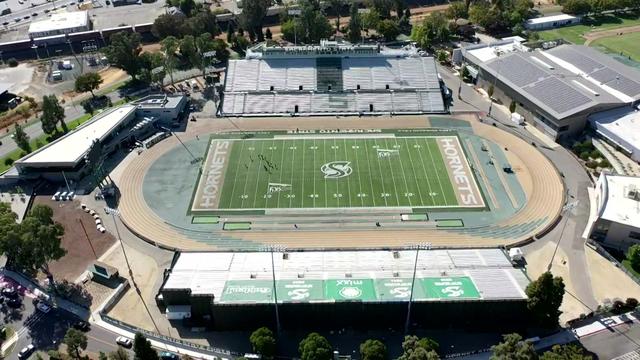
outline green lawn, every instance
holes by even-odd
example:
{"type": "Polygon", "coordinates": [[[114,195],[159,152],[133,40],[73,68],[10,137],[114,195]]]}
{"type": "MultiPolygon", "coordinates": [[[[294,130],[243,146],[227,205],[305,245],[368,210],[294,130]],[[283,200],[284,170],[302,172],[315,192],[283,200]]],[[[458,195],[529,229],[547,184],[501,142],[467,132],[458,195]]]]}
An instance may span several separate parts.
{"type": "Polygon", "coordinates": [[[631,33],[623,35],[609,37],[596,40],[590,44],[591,46],[601,48],[606,52],[618,54],[622,54],[624,56],[630,56],[634,60],[640,62],[640,33],[631,33]]]}
{"type": "Polygon", "coordinates": [[[585,18],[583,24],[579,25],[569,26],[556,29],[542,31],[538,32],[541,40],[555,40],[561,38],[575,44],[584,44],[585,40],[582,35],[587,32],[611,29],[637,25],[640,25],[640,13],[634,13],[618,17],[611,15],[602,16],[594,19],[592,18],[585,18]]]}
{"type": "Polygon", "coordinates": [[[626,269],[638,278],[640,278],[640,273],[639,273],[633,269],[629,261],[629,260],[624,259],[626,260],[622,260],[622,264],[625,268],[626,269]]]}
{"type": "Polygon", "coordinates": [[[223,209],[310,208],[395,207],[455,207],[459,204],[437,141],[435,137],[384,137],[380,138],[362,137],[324,137],[314,138],[291,138],[233,140],[218,208],[223,209]]]}

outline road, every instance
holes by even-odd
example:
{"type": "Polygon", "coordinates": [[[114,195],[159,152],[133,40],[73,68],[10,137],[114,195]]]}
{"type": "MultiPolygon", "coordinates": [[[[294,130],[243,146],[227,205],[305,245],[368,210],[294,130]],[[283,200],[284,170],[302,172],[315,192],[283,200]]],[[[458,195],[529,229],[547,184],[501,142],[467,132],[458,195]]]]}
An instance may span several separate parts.
{"type": "Polygon", "coordinates": [[[63,1],[57,1],[53,3],[41,0],[40,1],[7,0],[7,4],[11,10],[10,14],[0,17],[0,23],[8,22],[8,24],[3,26],[6,29],[24,25],[29,22],[46,18],[45,9],[52,10],[55,8],[63,8],[74,3],[78,2],[73,0],[63,1]],[[33,13],[37,13],[37,16],[33,17],[33,13]],[[16,23],[15,19],[20,19],[20,21],[16,23]],[[23,18],[29,16],[28,20],[23,18]],[[24,2],[20,5],[20,1],[24,2]]]}
{"type": "MultiPolygon", "coordinates": [[[[618,326],[614,329],[609,329],[592,335],[586,336],[580,339],[580,343],[588,350],[596,354],[599,359],[613,359],[638,349],[640,349],[640,324],[636,322],[630,324],[626,324],[618,326]]],[[[639,358],[629,358],[629,360],[639,358]]]]}
{"type": "MultiPolygon", "coordinates": [[[[510,115],[507,111],[503,111],[501,107],[492,106],[492,117],[502,124],[501,128],[518,136],[530,142],[534,141],[539,145],[538,149],[555,165],[559,172],[569,175],[563,178],[567,192],[567,203],[576,205],[570,210],[564,213],[564,218],[550,232],[523,248],[525,255],[542,247],[549,242],[556,244],[560,241],[559,247],[565,252],[570,268],[571,281],[574,286],[576,297],[590,308],[595,309],[598,305],[593,295],[584,250],[584,242],[582,235],[588,221],[589,209],[589,201],[587,188],[592,186],[591,180],[582,166],[567,149],[560,147],[552,149],[545,147],[541,141],[523,128],[515,125],[510,120],[510,115]]],[[[451,90],[453,94],[453,102],[452,111],[476,111],[489,112],[490,102],[472,87],[463,83],[461,87],[461,100],[458,99],[458,90],[460,86],[460,80],[447,68],[439,66],[440,73],[445,83],[451,90]]]]}
{"type": "MultiPolygon", "coordinates": [[[[1,158],[18,148],[16,144],[8,134],[0,139],[2,143],[0,146],[0,158],[1,158]]],[[[65,121],[69,122],[85,114],[83,107],[79,105],[69,105],[65,107],[65,121]]],[[[34,139],[44,134],[41,127],[40,121],[37,121],[23,128],[31,140],[34,139]]],[[[120,101],[121,97],[118,91],[107,94],[112,102],[120,101]]]]}

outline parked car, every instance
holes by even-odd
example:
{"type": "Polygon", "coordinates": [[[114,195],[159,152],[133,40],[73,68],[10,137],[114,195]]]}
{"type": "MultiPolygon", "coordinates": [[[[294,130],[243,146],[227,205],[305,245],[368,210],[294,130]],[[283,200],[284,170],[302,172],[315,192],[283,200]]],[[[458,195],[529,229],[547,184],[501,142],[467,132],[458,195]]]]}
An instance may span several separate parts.
{"type": "Polygon", "coordinates": [[[176,354],[169,352],[161,352],[160,354],[160,358],[163,360],[179,360],[180,357],[176,354]]]}
{"type": "Polygon", "coordinates": [[[116,338],[116,343],[121,346],[126,348],[130,348],[132,345],[132,340],[128,338],[123,336],[120,336],[116,338]]]}
{"type": "Polygon", "coordinates": [[[45,314],[51,311],[51,306],[43,302],[38,302],[35,308],[45,314]]]}
{"type": "Polygon", "coordinates": [[[22,306],[22,303],[20,299],[18,298],[11,298],[7,300],[7,305],[14,308],[18,308],[22,306]]]}
{"type": "Polygon", "coordinates": [[[90,330],[90,325],[88,322],[81,320],[76,322],[73,325],[74,328],[81,331],[85,331],[85,332],[90,330]]]}
{"type": "Polygon", "coordinates": [[[18,354],[18,358],[21,359],[26,359],[34,352],[35,348],[36,347],[32,344],[29,344],[21,350],[20,351],[18,354]]]}
{"type": "Polygon", "coordinates": [[[7,287],[3,289],[2,290],[2,295],[6,297],[12,298],[16,298],[18,295],[18,293],[16,289],[12,287],[7,287]]]}

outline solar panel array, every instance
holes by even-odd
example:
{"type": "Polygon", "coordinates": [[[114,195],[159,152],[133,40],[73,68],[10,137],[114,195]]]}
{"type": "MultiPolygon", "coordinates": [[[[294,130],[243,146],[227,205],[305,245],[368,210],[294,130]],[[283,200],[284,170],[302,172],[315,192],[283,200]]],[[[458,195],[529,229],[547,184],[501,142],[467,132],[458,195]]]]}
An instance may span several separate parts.
{"type": "Polygon", "coordinates": [[[519,55],[520,54],[512,53],[512,55],[497,59],[487,65],[498,73],[500,77],[504,78],[519,87],[522,87],[535,82],[546,76],[548,74],[519,55]]]}
{"type": "Polygon", "coordinates": [[[586,73],[590,73],[601,68],[605,66],[589,57],[582,53],[575,51],[573,47],[565,46],[561,46],[548,51],[553,55],[557,57],[570,63],[586,73]]]}
{"type": "Polygon", "coordinates": [[[549,77],[532,85],[524,88],[525,91],[533,96],[543,104],[547,105],[557,113],[563,113],[589,103],[593,100],[584,95],[562,81],[553,77],[549,77]]]}
{"type": "Polygon", "coordinates": [[[612,88],[630,96],[635,96],[640,94],[640,83],[622,75],[615,71],[608,68],[604,68],[590,74],[592,77],[602,83],[612,88]]]}

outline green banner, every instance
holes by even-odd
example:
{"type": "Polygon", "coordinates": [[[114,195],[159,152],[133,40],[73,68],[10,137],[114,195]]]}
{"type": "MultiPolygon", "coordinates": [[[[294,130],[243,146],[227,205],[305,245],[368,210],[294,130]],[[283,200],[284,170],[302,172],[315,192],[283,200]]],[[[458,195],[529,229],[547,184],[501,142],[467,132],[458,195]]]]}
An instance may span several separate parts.
{"type": "Polygon", "coordinates": [[[325,294],[326,298],[341,301],[374,301],[377,299],[374,286],[374,283],[372,279],[332,279],[328,280],[325,280],[325,294]]]}
{"type": "Polygon", "coordinates": [[[301,280],[281,280],[277,281],[277,294],[279,303],[282,302],[305,302],[324,299],[323,280],[301,280]]]}
{"type": "Polygon", "coordinates": [[[468,277],[447,277],[443,278],[428,278],[420,279],[426,293],[426,298],[448,299],[471,298],[476,299],[480,298],[480,294],[470,278],[468,277]]]}
{"type": "MultiPolygon", "coordinates": [[[[376,279],[375,284],[378,299],[390,301],[407,301],[410,299],[412,278],[393,278],[389,279],[376,279]]],[[[415,300],[427,297],[418,279],[416,279],[413,290],[414,294],[413,299],[415,300]]]]}
{"type": "Polygon", "coordinates": [[[225,283],[225,287],[221,297],[221,301],[226,302],[272,302],[273,300],[272,293],[273,285],[272,281],[266,280],[230,280],[225,283]]]}

